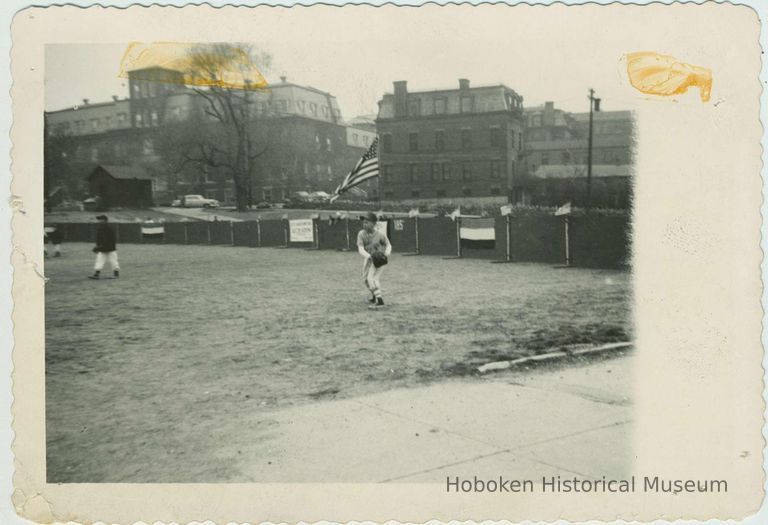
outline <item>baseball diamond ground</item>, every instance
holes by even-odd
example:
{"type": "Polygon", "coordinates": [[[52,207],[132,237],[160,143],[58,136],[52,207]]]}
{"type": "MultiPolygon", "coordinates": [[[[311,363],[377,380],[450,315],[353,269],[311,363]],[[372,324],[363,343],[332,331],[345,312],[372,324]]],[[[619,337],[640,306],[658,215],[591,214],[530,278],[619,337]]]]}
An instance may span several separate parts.
{"type": "Polygon", "coordinates": [[[486,261],[393,255],[381,279],[388,307],[380,311],[367,310],[358,253],[288,249],[158,245],[119,245],[121,277],[117,280],[88,281],[94,259],[88,244],[64,244],[64,257],[46,260],[46,330],[47,482],[220,480],[237,459],[238,444],[252,441],[270,430],[258,427],[258,414],[294,406],[443,381],[473,380],[476,366],[504,358],[535,354],[564,346],[630,340],[630,275],[619,271],[556,268],[539,264],[491,264],[486,261]]]}

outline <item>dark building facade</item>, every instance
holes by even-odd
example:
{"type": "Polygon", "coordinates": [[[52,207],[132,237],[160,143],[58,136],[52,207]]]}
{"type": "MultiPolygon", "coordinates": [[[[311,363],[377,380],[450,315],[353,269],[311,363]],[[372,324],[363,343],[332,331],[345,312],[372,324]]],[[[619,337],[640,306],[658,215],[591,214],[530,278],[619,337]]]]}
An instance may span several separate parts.
{"type": "MultiPolygon", "coordinates": [[[[525,203],[545,205],[558,205],[570,201],[577,205],[584,205],[587,193],[589,113],[568,113],[554,107],[554,103],[547,102],[542,106],[525,109],[526,129],[525,149],[523,154],[525,171],[523,176],[521,198],[525,203]]],[[[631,111],[601,111],[593,113],[593,124],[591,204],[595,206],[615,208],[626,208],[630,205],[634,159],[634,120],[631,111]]]]}
{"type": "Polygon", "coordinates": [[[145,208],[153,205],[153,181],[151,176],[141,167],[99,165],[88,175],[89,191],[90,195],[100,198],[101,207],[108,208],[116,207],[139,208],[145,208]]]}
{"type": "MultiPolygon", "coordinates": [[[[111,102],[95,103],[85,100],[77,107],[46,113],[46,174],[48,187],[66,187],[70,199],[79,199],[91,192],[86,177],[100,164],[142,169],[152,181],[155,204],[167,204],[182,194],[197,193],[228,203],[234,202],[233,181],[226,169],[197,162],[181,162],[179,156],[172,151],[179,136],[188,136],[199,127],[202,134],[219,125],[206,116],[203,97],[184,85],[181,73],[167,69],[153,68],[129,72],[129,99],[114,97],[111,102]]],[[[282,201],[296,191],[332,191],[371,143],[375,134],[369,130],[356,128],[344,122],[335,97],[323,91],[290,83],[283,76],[280,82],[271,85],[268,91],[253,94],[249,102],[250,125],[255,149],[261,153],[253,162],[249,191],[252,203],[282,201]]]]}
{"type": "Polygon", "coordinates": [[[380,140],[380,165],[382,201],[442,202],[507,202],[514,194],[524,140],[523,98],[505,85],[471,87],[468,80],[462,78],[457,89],[409,92],[405,81],[394,82],[394,93],[384,95],[380,102],[376,125],[380,140]]]}

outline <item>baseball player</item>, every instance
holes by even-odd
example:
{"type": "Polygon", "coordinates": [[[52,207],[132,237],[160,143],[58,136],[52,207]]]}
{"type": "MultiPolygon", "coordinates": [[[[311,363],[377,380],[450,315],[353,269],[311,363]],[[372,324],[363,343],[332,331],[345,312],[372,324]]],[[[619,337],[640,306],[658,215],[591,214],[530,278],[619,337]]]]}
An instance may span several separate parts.
{"type": "Polygon", "coordinates": [[[374,309],[382,308],[384,304],[380,283],[380,276],[392,250],[391,244],[385,233],[376,229],[377,218],[374,213],[370,212],[361,218],[363,222],[363,229],[358,233],[357,242],[358,251],[364,259],[363,276],[366,286],[372,295],[369,308],[374,309]]]}
{"type": "Polygon", "coordinates": [[[96,245],[92,250],[96,255],[96,259],[94,267],[94,274],[88,277],[91,279],[99,279],[101,271],[106,261],[108,261],[113,270],[115,279],[119,277],[119,266],[116,248],[116,237],[114,229],[109,225],[107,216],[100,215],[96,217],[99,222],[96,232],[96,245]]]}
{"type": "MultiPolygon", "coordinates": [[[[48,227],[45,228],[45,235],[46,245],[49,240],[53,247],[54,252],[53,257],[61,257],[61,245],[63,241],[63,232],[59,224],[54,226],[48,227]]],[[[45,257],[47,257],[48,253],[47,249],[44,249],[45,253],[45,257]]]]}

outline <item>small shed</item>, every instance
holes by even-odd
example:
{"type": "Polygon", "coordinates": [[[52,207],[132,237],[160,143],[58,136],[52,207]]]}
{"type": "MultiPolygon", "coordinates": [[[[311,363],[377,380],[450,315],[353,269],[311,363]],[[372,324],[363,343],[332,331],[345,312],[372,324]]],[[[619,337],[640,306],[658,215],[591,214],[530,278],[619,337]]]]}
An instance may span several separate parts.
{"type": "Polygon", "coordinates": [[[90,195],[101,199],[101,206],[106,209],[115,207],[142,208],[154,206],[152,178],[143,167],[135,166],[125,166],[97,165],[88,176],[90,195]]]}

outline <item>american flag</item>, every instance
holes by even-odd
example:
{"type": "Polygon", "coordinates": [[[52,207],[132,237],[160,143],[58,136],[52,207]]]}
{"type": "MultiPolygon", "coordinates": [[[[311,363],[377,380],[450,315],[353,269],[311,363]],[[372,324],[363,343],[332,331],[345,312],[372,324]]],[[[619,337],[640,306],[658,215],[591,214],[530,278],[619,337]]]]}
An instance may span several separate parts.
{"type": "Polygon", "coordinates": [[[373,140],[370,147],[358,162],[352,171],[348,173],[342,182],[336,189],[330,200],[332,202],[349,189],[360,184],[365,181],[379,176],[378,155],[378,137],[373,140]]]}

